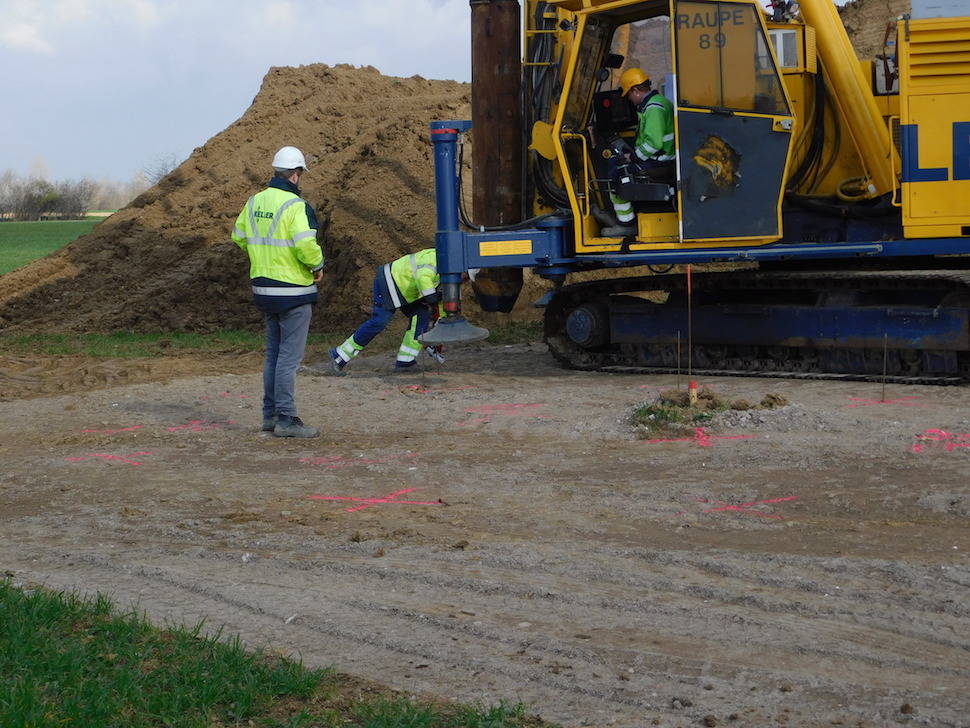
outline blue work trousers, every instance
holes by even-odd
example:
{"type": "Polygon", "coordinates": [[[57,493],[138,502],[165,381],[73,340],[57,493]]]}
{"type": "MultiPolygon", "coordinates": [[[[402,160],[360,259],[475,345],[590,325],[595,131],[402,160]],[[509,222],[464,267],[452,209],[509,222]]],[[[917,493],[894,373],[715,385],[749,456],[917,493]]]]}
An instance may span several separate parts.
{"type": "Polygon", "coordinates": [[[280,313],[265,313],[266,329],[266,355],[263,374],[264,393],[263,400],[263,418],[279,415],[295,417],[297,412],[294,400],[296,373],[304,354],[312,311],[312,304],[304,304],[280,313]]]}
{"type": "Polygon", "coordinates": [[[389,294],[386,289],[382,268],[378,268],[373,284],[373,297],[371,317],[357,328],[353,336],[355,342],[362,348],[368,345],[386,327],[393,315],[394,307],[389,301],[389,294]]]}
{"type": "MultiPolygon", "coordinates": [[[[384,330],[391,319],[395,310],[388,291],[382,268],[378,268],[373,284],[373,296],[371,317],[357,328],[352,337],[357,345],[362,348],[368,345],[380,332],[384,330]]],[[[414,339],[426,332],[430,323],[430,314],[426,305],[417,302],[406,304],[401,308],[402,313],[411,318],[409,331],[414,339]]]]}

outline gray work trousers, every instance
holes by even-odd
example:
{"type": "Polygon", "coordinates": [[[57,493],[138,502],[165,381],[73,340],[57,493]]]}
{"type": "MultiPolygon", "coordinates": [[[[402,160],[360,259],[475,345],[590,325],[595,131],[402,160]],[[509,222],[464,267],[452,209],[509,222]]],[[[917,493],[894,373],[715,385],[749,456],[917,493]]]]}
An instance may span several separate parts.
{"type": "Polygon", "coordinates": [[[312,304],[305,304],[281,313],[265,313],[266,329],[266,355],[263,374],[264,393],[263,400],[263,417],[268,418],[274,415],[297,416],[297,411],[294,400],[296,377],[296,373],[304,354],[312,311],[312,304]]]}

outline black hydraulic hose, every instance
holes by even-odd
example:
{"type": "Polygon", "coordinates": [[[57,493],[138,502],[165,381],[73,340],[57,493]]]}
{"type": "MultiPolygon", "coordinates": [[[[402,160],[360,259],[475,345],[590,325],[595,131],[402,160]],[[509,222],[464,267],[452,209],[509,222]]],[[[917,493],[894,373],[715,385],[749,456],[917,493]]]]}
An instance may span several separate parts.
{"type": "Polygon", "coordinates": [[[484,226],[474,223],[468,216],[464,201],[464,191],[461,172],[463,164],[464,145],[460,144],[457,162],[458,166],[458,198],[459,216],[461,223],[468,228],[482,232],[496,232],[523,229],[555,215],[569,214],[568,210],[560,209],[517,222],[504,225],[492,226],[484,226]]]}
{"type": "Polygon", "coordinates": [[[835,198],[822,198],[797,194],[789,191],[784,198],[792,204],[807,210],[832,217],[860,219],[880,218],[898,214],[898,209],[892,204],[891,193],[872,200],[856,203],[844,203],[835,198]]]}
{"type": "Polygon", "coordinates": [[[788,190],[796,191],[813,171],[817,173],[824,142],[824,124],[826,100],[826,92],[821,65],[816,75],[814,92],[815,100],[811,122],[813,126],[810,145],[802,161],[799,166],[789,179],[788,190]]]}
{"type": "MultiPolygon", "coordinates": [[[[530,132],[536,121],[547,119],[551,111],[551,103],[558,77],[557,69],[562,65],[562,55],[557,63],[552,60],[555,47],[553,36],[547,32],[535,34],[529,46],[528,59],[531,64],[528,76],[530,85],[529,102],[525,110],[526,131],[530,132]]],[[[553,176],[552,163],[535,153],[531,161],[533,179],[537,193],[550,207],[569,208],[568,196],[564,188],[557,184],[553,176]]],[[[546,31],[554,30],[556,26],[555,12],[548,17],[550,3],[542,2],[536,5],[534,20],[534,26],[537,30],[546,31]]]]}

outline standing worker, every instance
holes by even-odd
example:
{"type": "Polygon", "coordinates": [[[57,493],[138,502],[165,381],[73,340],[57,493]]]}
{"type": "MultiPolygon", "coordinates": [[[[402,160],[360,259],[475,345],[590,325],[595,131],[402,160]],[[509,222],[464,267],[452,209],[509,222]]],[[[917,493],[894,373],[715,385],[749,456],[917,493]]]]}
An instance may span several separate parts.
{"type": "MultiPolygon", "coordinates": [[[[365,322],[344,342],[329,352],[331,372],[338,375],[343,374],[344,367],[353,359],[387,326],[395,310],[399,310],[406,316],[410,317],[410,325],[404,335],[395,363],[395,372],[413,371],[422,346],[417,338],[428,330],[431,320],[437,312],[441,296],[437,289],[441,279],[437,271],[436,251],[432,247],[400,258],[377,269],[373,285],[373,305],[371,317],[365,322]]],[[[434,355],[439,362],[444,360],[436,351],[434,355]]]]}
{"type": "MultiPolygon", "coordinates": [[[[675,143],[673,109],[671,101],[652,88],[650,79],[642,69],[634,67],[624,71],[620,78],[621,91],[635,107],[638,118],[638,126],[632,155],[629,160],[637,170],[645,173],[655,181],[664,182],[674,178],[675,143]]],[[[601,232],[605,237],[619,237],[636,234],[637,229],[632,202],[619,197],[614,191],[610,196],[620,226],[604,228],[601,232]]],[[[610,159],[612,172],[611,177],[615,175],[617,164],[614,157],[610,159]]]]}
{"type": "Polygon", "coordinates": [[[249,199],[237,219],[231,239],[249,254],[252,290],[255,305],[264,314],[266,325],[266,355],[263,374],[263,413],[262,431],[281,437],[311,438],[319,435],[319,430],[304,424],[297,414],[294,398],[297,369],[304,354],[313,305],[317,298],[317,283],[321,280],[324,266],[323,252],[316,239],[318,224],[312,207],[300,196],[299,183],[307,168],[303,153],[295,147],[283,146],[271,161],[275,173],[266,188],[249,199]]]}

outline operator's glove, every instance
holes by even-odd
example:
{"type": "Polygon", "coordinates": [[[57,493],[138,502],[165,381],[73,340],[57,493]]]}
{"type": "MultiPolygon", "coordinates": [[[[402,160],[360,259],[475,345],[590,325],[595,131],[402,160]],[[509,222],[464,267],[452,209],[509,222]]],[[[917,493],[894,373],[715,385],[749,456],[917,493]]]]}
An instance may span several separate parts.
{"type": "Polygon", "coordinates": [[[434,346],[429,345],[424,347],[427,354],[439,364],[443,364],[445,360],[443,353],[443,346],[439,344],[434,346]]]}
{"type": "Polygon", "coordinates": [[[618,135],[611,138],[609,145],[613,154],[617,156],[621,156],[627,159],[635,158],[634,150],[625,138],[618,135]]]}
{"type": "Polygon", "coordinates": [[[436,291],[419,299],[421,303],[431,307],[438,303],[441,299],[441,294],[436,291]]]}

